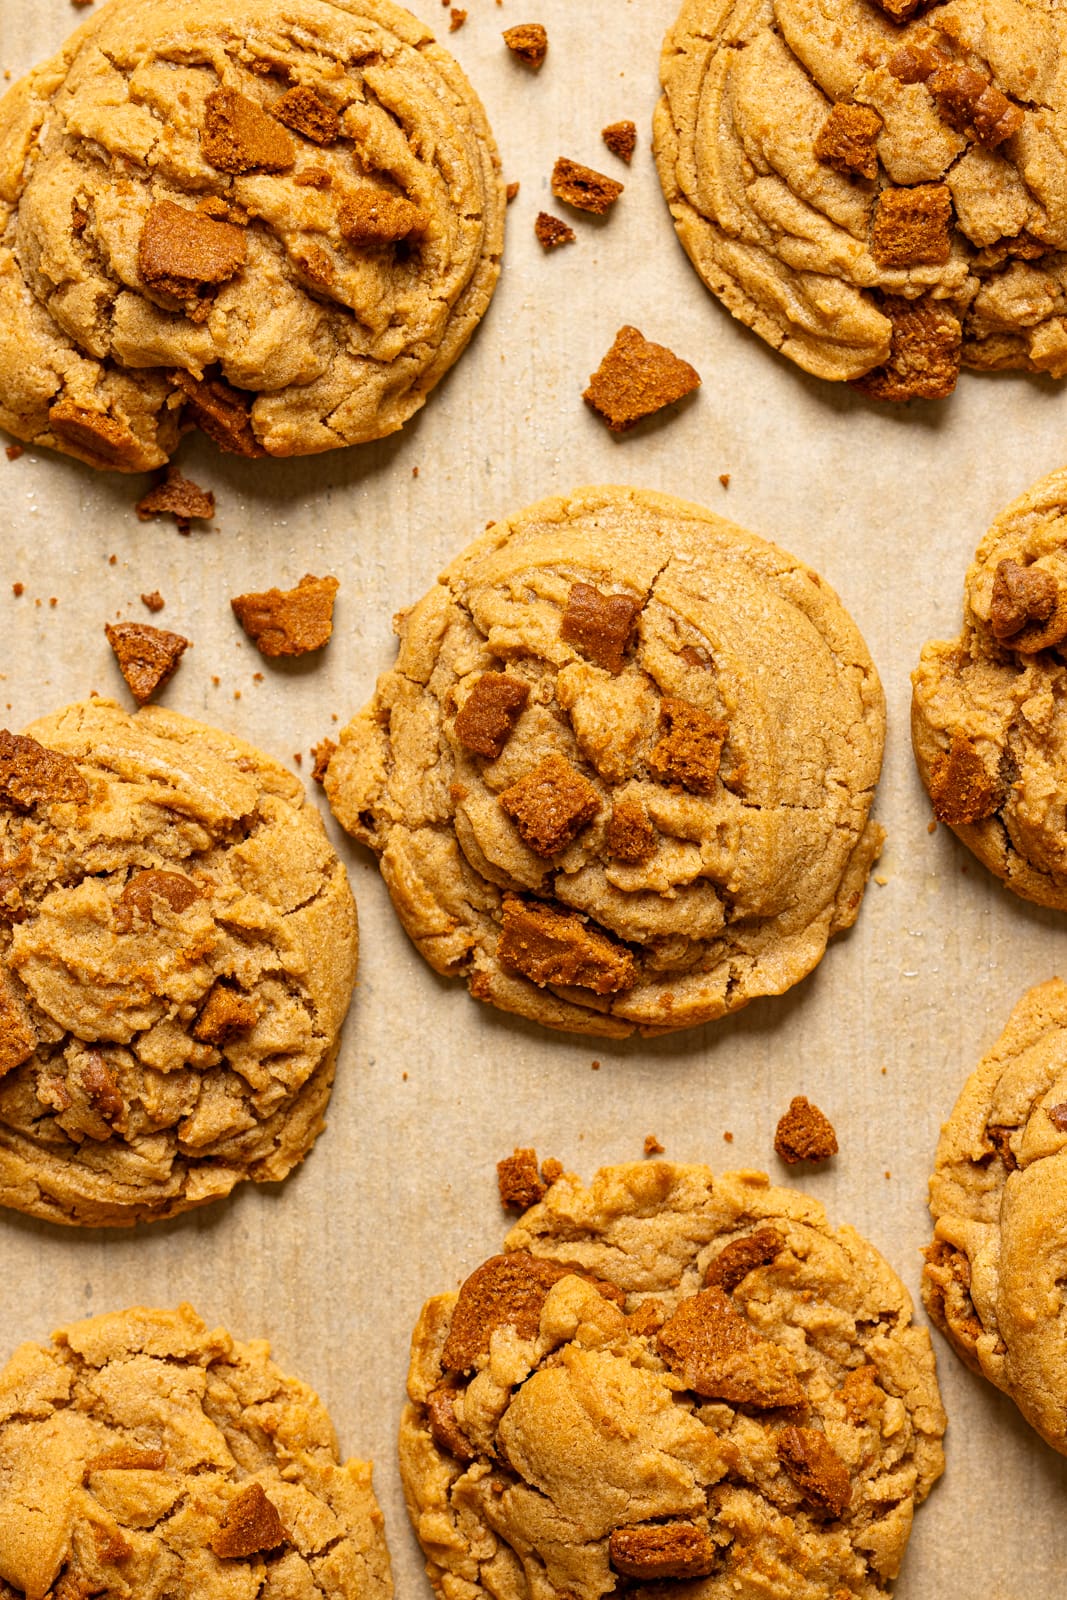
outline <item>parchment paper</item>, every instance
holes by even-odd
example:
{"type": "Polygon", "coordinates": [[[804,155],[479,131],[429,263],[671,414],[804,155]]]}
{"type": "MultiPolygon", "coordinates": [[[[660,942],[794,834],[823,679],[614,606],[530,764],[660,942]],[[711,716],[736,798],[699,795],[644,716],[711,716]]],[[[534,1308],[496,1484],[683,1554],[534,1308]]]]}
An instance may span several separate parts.
{"type": "MultiPolygon", "coordinates": [[[[1063,969],[1067,919],[1015,901],[931,817],[910,758],[907,678],[925,638],[957,633],[963,572],[992,515],[1067,456],[1067,391],[1041,379],[965,375],[952,401],[893,410],[805,376],[736,324],[699,283],[676,241],[649,153],[659,48],[676,0],[464,0],[470,19],[455,35],[436,0],[414,2],[467,69],[491,116],[509,179],[519,180],[498,296],[470,349],[413,424],[383,443],[296,462],[240,462],[193,437],[181,449],[182,468],[218,494],[215,531],[180,538],[171,523],[140,525],[132,509],[147,481],[100,474],[55,456],[0,457],[0,711],[10,728],[93,690],[126,696],[102,629],[116,616],[150,620],[138,596],[157,587],[167,600],[158,622],[195,640],[162,703],[233,730],[287,760],[330,731],[363,703],[394,650],[390,621],[484,523],[549,493],[600,480],[643,485],[697,499],[796,552],[836,587],[863,630],[887,688],[890,739],[877,809],[890,840],[853,932],[833,943],[818,972],[784,998],[763,1000],[732,1020],[653,1042],[604,1043],[552,1035],[490,1011],[430,972],[401,933],[372,860],[334,831],[359,900],[361,976],[346,1030],[327,1131],[301,1170],[275,1191],[252,1189],[168,1224],[119,1232],[68,1231],[7,1213],[0,1216],[0,1362],[19,1342],[94,1311],[185,1299],[241,1337],[268,1336],[281,1363],[313,1384],[329,1406],[346,1453],[373,1456],[401,1600],[431,1596],[403,1508],[393,1451],[411,1328],[424,1297],[456,1285],[504,1236],[493,1164],[520,1143],[589,1176],[600,1163],[640,1157],[649,1132],[675,1157],[787,1175],[772,1153],[773,1124],[794,1093],[807,1092],[835,1121],[842,1152],[829,1169],[796,1180],[885,1252],[916,1296],[929,1223],[924,1199],[937,1133],[963,1082],[1025,988],[1063,969]],[[581,403],[580,390],[624,321],[694,362],[705,382],[693,400],[632,436],[614,439],[581,403]],[[341,578],[334,638],[322,657],[281,665],[262,662],[230,616],[229,595],[254,587],[289,586],[307,571],[341,578]],[[626,178],[626,191],[608,220],[575,220],[579,243],[544,257],[531,230],[559,153],[626,178]],[[539,77],[515,64],[499,39],[503,26],[538,19],[550,29],[551,53],[539,77]],[[633,117],[640,145],[628,174],[600,143],[603,123],[633,117]]],[[[1009,1600],[1062,1593],[1067,1566],[1066,1465],[934,1336],[949,1422],[947,1474],[917,1518],[898,1600],[1009,1600]]],[[[64,0],[0,0],[0,65],[16,76],[56,48],[81,15],[64,0]]]]}

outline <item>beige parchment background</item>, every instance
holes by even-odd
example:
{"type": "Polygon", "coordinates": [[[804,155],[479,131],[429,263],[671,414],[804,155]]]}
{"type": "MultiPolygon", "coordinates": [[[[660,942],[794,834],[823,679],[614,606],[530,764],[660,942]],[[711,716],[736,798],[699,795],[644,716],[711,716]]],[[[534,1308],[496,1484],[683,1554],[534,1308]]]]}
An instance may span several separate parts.
{"type": "MultiPolygon", "coordinates": [[[[1006,896],[943,828],[932,837],[908,742],[909,673],[924,639],[957,632],[963,570],[992,515],[1067,456],[1067,395],[1047,380],[966,375],[952,401],[893,410],[803,376],[737,325],[699,285],[675,239],[650,158],[659,47],[676,0],[464,0],[470,20],[453,36],[437,0],[413,0],[465,66],[488,108],[509,178],[518,180],[500,289],[476,341],[413,424],[383,443],[298,462],[240,462],[190,438],[179,461],[219,498],[214,531],[180,538],[169,523],[140,525],[132,508],[146,481],[99,475],[62,458],[0,459],[0,719],[13,727],[91,690],[125,695],[102,630],[117,615],[148,620],[138,595],[158,587],[167,600],[159,621],[196,641],[163,702],[237,732],[284,759],[303,750],[362,704],[393,651],[390,621],[485,522],[549,493],[600,480],[643,485],[697,499],[795,551],[835,586],[860,624],[885,681],[890,735],[877,809],[890,841],[853,933],[837,941],[809,981],[724,1023],[653,1042],[608,1043],[553,1036],[489,1012],[425,967],[400,932],[371,859],[335,833],[359,901],[363,956],[326,1133],[304,1167],[277,1191],[255,1190],[169,1224],[119,1233],[71,1231],[0,1215],[0,1356],[72,1318],[129,1304],[191,1302],[240,1336],[269,1336],[279,1361],[314,1384],[329,1406],[346,1453],[374,1456],[401,1600],[430,1600],[401,1500],[393,1450],[411,1327],[424,1297],[457,1284],[503,1237],[493,1164],[521,1142],[588,1176],[599,1163],[640,1157],[645,1134],[656,1133],[670,1157],[784,1172],[771,1151],[774,1123],[793,1093],[806,1092],[833,1117],[843,1148],[830,1169],[797,1181],[878,1244],[917,1296],[927,1177],[940,1122],[1022,990],[1064,968],[1067,921],[1006,896]],[[581,388],[623,321],[691,359],[705,379],[698,396],[630,437],[615,440],[580,402],[581,388]],[[249,587],[289,586],[308,570],[341,578],[334,639],[321,659],[264,664],[233,622],[228,597],[249,587]],[[531,231],[559,153],[625,177],[626,192],[608,220],[577,220],[578,244],[544,258],[531,231]],[[499,39],[504,25],[540,18],[550,30],[551,54],[539,78],[513,63],[499,39]],[[639,152],[628,175],[600,144],[600,126],[625,116],[639,123],[639,152]]],[[[950,1424],[947,1474],[917,1520],[898,1600],[1011,1600],[1061,1592],[1067,1567],[1066,1467],[1000,1398],[935,1341],[950,1424]]],[[[65,0],[0,0],[0,66],[16,76],[55,48],[81,15],[65,0]]]]}

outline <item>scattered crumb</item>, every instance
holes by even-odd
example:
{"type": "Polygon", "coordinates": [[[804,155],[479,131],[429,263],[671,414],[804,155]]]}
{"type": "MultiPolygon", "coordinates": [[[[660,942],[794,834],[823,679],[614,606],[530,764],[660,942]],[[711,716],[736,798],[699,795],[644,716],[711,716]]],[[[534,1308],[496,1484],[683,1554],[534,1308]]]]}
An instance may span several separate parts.
{"type": "Polygon", "coordinates": [[[562,1176],[564,1170],[563,1165],[557,1158],[546,1158],[541,1167],[541,1177],[549,1187],[562,1176]]]}
{"type": "Polygon", "coordinates": [[[731,474],[727,472],[719,475],[719,481],[723,488],[728,488],[731,480],[731,474]]]}
{"type": "Polygon", "coordinates": [[[888,1180],[891,1178],[891,1172],[887,1169],[884,1174],[885,1179],[888,1180]]]}
{"type": "Polygon", "coordinates": [[[637,132],[636,124],[630,120],[624,120],[605,126],[602,130],[602,137],[605,144],[611,152],[628,165],[632,162],[636,146],[637,132]]]}
{"type": "Polygon", "coordinates": [[[838,1152],[838,1144],[834,1128],[824,1114],[803,1095],[792,1098],[788,1111],[778,1121],[773,1147],[783,1161],[791,1165],[804,1161],[818,1163],[825,1162],[838,1152]]]}
{"type": "Polygon", "coordinates": [[[881,1069],[881,1075],[887,1075],[887,1069],[884,1065],[881,1069]]]}
{"type": "Polygon", "coordinates": [[[14,461],[20,458],[24,453],[24,447],[20,444],[13,444],[6,447],[5,453],[9,461],[14,461]]]}
{"type": "Polygon", "coordinates": [[[264,681],[264,674],[259,671],[253,672],[253,682],[260,683],[264,681]]]}
{"type": "Polygon", "coordinates": [[[605,215],[624,192],[624,185],[592,169],[565,157],[559,157],[554,165],[551,182],[552,195],[577,209],[597,215],[605,215]]]}
{"type": "Polygon", "coordinates": [[[648,341],[635,327],[624,325],[617,334],[613,344],[590,379],[582,399],[602,417],[612,432],[626,432],[644,418],[683,398],[700,386],[701,380],[696,370],[665,347],[648,341]]]}
{"type": "Polygon", "coordinates": [[[302,767],[303,759],[303,753],[298,751],[293,753],[292,759],[298,767],[302,767]]]}
{"type": "Polygon", "coordinates": [[[164,478],[155,485],[134,507],[140,520],[146,521],[166,514],[175,518],[179,533],[188,535],[192,520],[211,520],[215,512],[215,499],[213,494],[185,477],[173,467],[169,467],[164,478]]]}
{"type": "Polygon", "coordinates": [[[514,26],[505,30],[502,36],[508,49],[524,64],[536,71],[540,69],[546,57],[548,46],[548,35],[543,25],[538,23],[529,23],[514,26]]]}
{"type": "Polygon", "coordinates": [[[117,563],[117,554],[111,554],[108,558],[108,564],[111,566],[115,566],[117,563]]]}
{"type": "Polygon", "coordinates": [[[21,597],[25,591],[25,585],[21,581],[17,581],[12,584],[12,592],[15,597],[21,597]]]}
{"type": "Polygon", "coordinates": [[[518,195],[520,191],[520,184],[517,180],[507,184],[505,192],[507,204],[512,203],[518,195]]]}
{"type": "Polygon", "coordinates": [[[599,1071],[601,1066],[600,1060],[594,1060],[591,1064],[591,1071],[599,1071]]]}
{"type": "Polygon", "coordinates": [[[644,1153],[646,1157],[662,1153],[666,1149],[654,1134],[647,1134],[644,1140],[644,1153]]]}
{"type": "Polygon", "coordinates": [[[467,20],[468,12],[463,9],[452,7],[450,14],[450,20],[449,31],[454,32],[461,28],[467,20]]]}
{"type": "Polygon", "coordinates": [[[49,598],[49,608],[55,608],[58,604],[58,597],[53,596],[49,598]]]}
{"type": "Polygon", "coordinates": [[[217,675],[211,675],[211,681],[214,687],[218,687],[220,684],[220,677],[217,675]]]}
{"type": "Polygon", "coordinates": [[[927,825],[927,832],[932,835],[936,832],[937,826],[937,822],[936,818],[932,818],[927,825]]]}
{"type": "Polygon", "coordinates": [[[104,624],[106,636],[114,652],[120,669],[135,700],[142,706],[172,677],[190,641],[182,636],[141,623],[104,624]]]}
{"type": "Polygon", "coordinates": [[[412,475],[413,479],[417,479],[419,476],[419,468],[417,465],[412,468],[412,475]]]}
{"type": "Polygon", "coordinates": [[[542,248],[547,251],[572,242],[576,239],[575,231],[562,220],[542,211],[538,213],[534,226],[535,235],[542,248]]]}
{"type": "Polygon", "coordinates": [[[148,610],[153,613],[157,613],[164,609],[165,601],[158,590],[147,593],[142,593],[141,600],[148,610]]]}
{"type": "Polygon", "coordinates": [[[407,1083],[408,1079],[408,1073],[406,1070],[402,1072],[402,1081],[407,1083]]]}
{"type": "Polygon", "coordinates": [[[723,1132],[723,1138],[726,1143],[732,1143],[734,1139],[734,1133],[728,1130],[723,1132]]]}
{"type": "Polygon", "coordinates": [[[324,782],[326,771],[333,754],[338,747],[336,741],[326,737],[313,746],[310,752],[314,763],[311,775],[314,780],[320,783],[324,782]]]}
{"type": "Polygon", "coordinates": [[[242,696],[240,689],[234,691],[233,698],[236,700],[240,700],[242,696]]]}
{"type": "Polygon", "coordinates": [[[502,1205],[505,1209],[523,1212],[541,1201],[548,1187],[541,1179],[535,1150],[531,1148],[517,1148],[510,1157],[503,1159],[497,1163],[498,1186],[502,1205]]]}
{"type": "Polygon", "coordinates": [[[322,648],[331,638],[334,600],[340,584],[335,577],[319,578],[306,573],[296,587],[288,592],[273,588],[265,592],[243,594],[232,598],[230,603],[237,620],[262,654],[268,657],[301,655],[322,648]]]}
{"type": "Polygon", "coordinates": [[[884,874],[877,874],[874,879],[876,885],[883,887],[887,885],[890,879],[884,874]]]}

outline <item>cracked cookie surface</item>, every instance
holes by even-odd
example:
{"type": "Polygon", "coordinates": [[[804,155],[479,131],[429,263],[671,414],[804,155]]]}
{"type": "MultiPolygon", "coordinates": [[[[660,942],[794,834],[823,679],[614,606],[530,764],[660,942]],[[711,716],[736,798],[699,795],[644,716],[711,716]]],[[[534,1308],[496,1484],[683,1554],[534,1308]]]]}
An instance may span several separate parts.
{"type": "Polygon", "coordinates": [[[1064,114],[1061,62],[1067,47],[1067,21],[1057,8],[1032,0],[946,0],[898,23],[872,0],[753,0],[686,0],[664,43],[654,141],[661,182],[681,241],[701,278],[736,317],[805,370],[822,378],[851,381],[881,399],[942,398],[952,392],[959,369],[1023,368],[1060,377],[1067,373],[1067,165],[1058,126],[1064,114]]]}
{"type": "Polygon", "coordinates": [[[1003,1034],[970,1076],[940,1136],[930,1186],[930,1209],[936,1226],[923,1277],[923,1299],[929,1314],[967,1365],[1011,1397],[1027,1420],[1055,1450],[1067,1455],[1067,1347],[1064,1337],[1067,1266],[1067,985],[1055,978],[1027,992],[1014,1008],[1003,1034]]]}
{"type": "Polygon", "coordinates": [[[398,664],[380,678],[373,701],[345,729],[325,775],[326,794],[341,824],[374,850],[404,928],[437,972],[463,976],[475,997],[558,1029],[618,1036],[692,1026],[789,987],[818,964],[830,936],[853,922],[883,832],[868,819],[884,741],[884,703],[878,677],[859,633],[829,586],[793,557],[698,506],[642,491],[607,486],[547,500],[495,525],[455,560],[432,591],[400,618],[398,664]]]}
{"type": "Polygon", "coordinates": [[[593,1600],[615,1593],[668,1597],[672,1579],[703,1600],[759,1595],[762,1600],[872,1600],[889,1592],[903,1557],[914,1511],[942,1472],[943,1417],[929,1335],[912,1324],[908,1292],[878,1253],[849,1227],[831,1228],[820,1204],[751,1172],[714,1177],[709,1168],[654,1162],[603,1169],[588,1188],[566,1175],[511,1229],[503,1249],[453,1292],[428,1300],[415,1331],[400,1449],[405,1498],[437,1593],[509,1600],[593,1600]]]}
{"type": "Polygon", "coordinates": [[[186,426],[198,425],[224,449],[248,456],[308,454],[381,437],[399,428],[461,353],[488,305],[499,271],[505,205],[497,153],[483,110],[457,64],[415,17],[386,0],[246,0],[238,21],[224,0],[188,0],[164,7],[151,0],[108,0],[77,30],[60,53],[17,84],[0,103],[0,424],[21,439],[66,452],[96,467],[138,472],[164,464],[186,426]]]}
{"type": "Polygon", "coordinates": [[[346,874],[298,780],[250,744],[171,712],[152,707],[131,715],[110,701],[69,706],[17,735],[0,732],[0,1203],[56,1222],[107,1225],[160,1219],[227,1194],[240,1180],[279,1181],[304,1157],[322,1128],[357,963],[356,913],[346,874]]]}
{"type": "Polygon", "coordinates": [[[955,641],[928,641],[913,676],[912,731],[916,762],[936,813],[990,870],[1020,897],[1055,909],[1067,909],[1067,717],[1063,708],[1067,684],[1067,469],[1042,480],[998,516],[979,547],[965,579],[963,631],[955,641]]]}
{"type": "Polygon", "coordinates": [[[342,1600],[389,1600],[393,1593],[382,1518],[373,1493],[370,1463],[341,1460],[326,1408],[307,1385],[280,1372],[265,1341],[239,1342],[221,1328],[210,1330],[189,1305],[171,1311],[134,1308],[77,1322],[54,1334],[51,1347],[26,1342],[16,1350],[0,1376],[0,1600],[70,1600],[89,1595],[112,1600],[165,1595],[171,1600],[342,1600]]]}

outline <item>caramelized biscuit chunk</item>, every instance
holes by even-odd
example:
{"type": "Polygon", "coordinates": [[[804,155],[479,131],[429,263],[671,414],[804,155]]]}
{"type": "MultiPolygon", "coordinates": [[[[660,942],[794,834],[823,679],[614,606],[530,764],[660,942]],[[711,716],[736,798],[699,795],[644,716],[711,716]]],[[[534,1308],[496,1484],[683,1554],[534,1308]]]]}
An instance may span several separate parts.
{"type": "Polygon", "coordinates": [[[139,917],[144,923],[154,920],[154,903],[161,900],[170,911],[180,914],[201,898],[201,891],[197,884],[183,874],[157,869],[149,869],[134,873],[125,885],[116,903],[114,917],[116,929],[120,932],[130,932],[139,917]]]}
{"type": "Polygon", "coordinates": [[[454,727],[457,739],[468,750],[492,760],[499,758],[512,734],[529,697],[529,684],[505,673],[485,673],[477,681],[456,717],[454,727]]]}
{"type": "Polygon", "coordinates": [[[663,1524],[648,1524],[613,1530],[609,1540],[609,1558],[612,1568],[623,1576],[648,1582],[672,1579],[693,1579],[709,1575],[717,1564],[717,1548],[707,1531],[693,1523],[677,1521],[663,1524]]]}
{"type": "Polygon", "coordinates": [[[573,645],[587,658],[614,675],[621,673],[625,662],[625,655],[636,620],[642,609],[642,602],[626,594],[605,594],[589,584],[575,583],[570,588],[560,627],[560,638],[573,645]]]}
{"type": "Polygon", "coordinates": [[[970,1294],[972,1277],[969,1259],[963,1251],[945,1241],[936,1239],[922,1251],[926,1263],[923,1270],[923,1301],[934,1322],[966,1349],[971,1352],[984,1331],[970,1294]]]}
{"type": "Polygon", "coordinates": [[[47,748],[28,736],[0,730],[0,804],[19,811],[28,811],[39,805],[49,805],[62,802],[85,803],[89,798],[89,785],[71,758],[47,748]]]}
{"type": "Polygon", "coordinates": [[[565,850],[598,813],[601,803],[599,791],[561,755],[553,754],[499,795],[499,804],[513,822],[523,842],[540,857],[551,858],[565,850]]]}
{"type": "Polygon", "coordinates": [[[123,676],[138,706],[147,704],[153,696],[173,675],[191,641],[175,633],[142,623],[105,624],[105,633],[114,653],[123,676]]]}
{"type": "Polygon", "coordinates": [[[913,300],[887,295],[880,306],[891,321],[891,348],[888,363],[853,381],[853,386],[877,399],[895,402],[946,398],[955,388],[961,365],[962,330],[959,319],[950,308],[928,296],[913,300]]]}
{"type": "Polygon", "coordinates": [[[250,1030],[258,1019],[258,1008],[252,1000],[225,984],[217,983],[211,990],[193,1030],[193,1035],[198,1041],[219,1046],[250,1030]]]}
{"type": "Polygon", "coordinates": [[[542,1307],[549,1289],[560,1279],[573,1273],[575,1268],[518,1251],[491,1257],[475,1270],[462,1284],[452,1315],[449,1334],[442,1351],[442,1365],[449,1371],[464,1372],[475,1366],[479,1359],[489,1353],[491,1336],[498,1328],[511,1327],[522,1340],[534,1339],[538,1334],[542,1307]]]}
{"type": "Polygon", "coordinates": [[[219,378],[197,379],[187,372],[175,370],[169,376],[185,397],[185,409],[190,418],[222,451],[252,458],[265,455],[253,431],[250,415],[251,404],[255,397],[234,388],[219,378]]]}
{"type": "Polygon", "coordinates": [[[726,1294],[731,1293],[751,1271],[773,1262],[785,1247],[785,1242],[778,1230],[768,1226],[729,1243],[709,1265],[705,1274],[705,1287],[720,1286],[726,1294]]]}
{"type": "Polygon", "coordinates": [[[610,151],[628,165],[632,162],[636,147],[637,133],[636,124],[630,120],[622,120],[604,127],[601,131],[602,139],[610,151]]]}
{"type": "Polygon", "coordinates": [[[231,599],[231,607],[240,624],[261,653],[266,657],[296,656],[322,648],[331,638],[334,600],[340,584],[334,577],[319,578],[306,573],[294,590],[284,591],[274,588],[267,591],[244,594],[231,599]]]}
{"type": "Polygon", "coordinates": [[[869,1364],[849,1371],[839,1388],[838,1393],[850,1424],[861,1427],[884,1399],[884,1394],[877,1382],[877,1369],[869,1364]]]}
{"type": "Polygon", "coordinates": [[[504,896],[502,930],[495,954],[501,965],[524,976],[538,986],[554,985],[585,988],[602,995],[617,993],[632,987],[638,979],[637,965],[631,952],[577,914],[559,911],[548,905],[508,895],[504,896]]]}
{"type": "Polygon", "coordinates": [[[1009,640],[1031,622],[1048,620],[1056,606],[1058,585],[1051,573],[1036,565],[1026,566],[1009,559],[999,561],[995,572],[991,594],[990,617],[991,630],[1000,643],[1009,640]]]}
{"type": "Polygon", "coordinates": [[[194,320],[204,320],[210,309],[209,296],[240,271],[246,259],[246,230],[226,221],[220,221],[167,200],[152,205],[146,216],[138,247],[138,269],[143,283],[163,297],[180,302],[194,320]]]}
{"type": "Polygon", "coordinates": [[[84,1467],[83,1481],[87,1482],[93,1473],[100,1471],[128,1470],[133,1471],[154,1471],[166,1469],[167,1457],[162,1450],[145,1450],[122,1446],[104,1451],[90,1459],[84,1467]]]}
{"type": "Polygon", "coordinates": [[[1067,1103],[1062,1103],[1047,1108],[1047,1116],[1057,1130],[1061,1132],[1067,1132],[1067,1103]]]}
{"type": "Polygon", "coordinates": [[[19,1066],[33,1055],[38,1042],[37,1035],[26,1007],[16,992],[12,980],[6,977],[0,983],[0,1079],[19,1066]]]}
{"type": "Polygon", "coordinates": [[[65,397],[51,406],[48,415],[50,427],[59,438],[90,459],[94,465],[129,471],[140,470],[145,461],[141,444],[126,423],[108,413],[89,408],[65,397]]]}
{"type": "Polygon", "coordinates": [[[76,1086],[85,1096],[91,1109],[107,1125],[103,1138],[110,1137],[111,1127],[121,1119],[126,1109],[126,1104],[121,1094],[115,1073],[102,1056],[92,1051],[76,1071],[76,1086]]]}
{"type": "Polygon", "coordinates": [[[229,1506],[220,1527],[211,1541],[211,1548],[221,1559],[245,1559],[257,1553],[275,1550],[289,1541],[278,1512],[259,1484],[254,1483],[239,1492],[229,1506]]]}
{"type": "Polygon", "coordinates": [[[789,1108],[778,1121],[774,1142],[775,1151],[788,1165],[796,1164],[802,1161],[825,1162],[838,1152],[838,1144],[834,1128],[824,1114],[804,1096],[795,1096],[791,1101],[789,1108]]]}
{"type": "MultiPolygon", "coordinates": [[[[145,521],[161,515],[170,515],[175,518],[180,532],[187,533],[192,520],[210,520],[215,515],[215,498],[213,492],[204,489],[193,481],[184,477],[175,467],[169,467],[164,479],[145,494],[135,507],[139,519],[145,521]]],[[[154,610],[162,609],[162,604],[148,607],[154,610]]]]}
{"type": "Polygon", "coordinates": [[[515,1149],[512,1156],[497,1162],[498,1185],[502,1205],[507,1209],[523,1212],[539,1202],[547,1191],[548,1186],[542,1179],[538,1166],[535,1149],[530,1148],[515,1149]]]}
{"type": "Polygon", "coordinates": [[[665,347],[646,339],[636,327],[623,325],[583,394],[584,401],[602,417],[612,432],[627,432],[643,419],[680,400],[701,386],[701,378],[694,368],[665,347]]]}
{"type": "Polygon", "coordinates": [[[902,23],[935,4],[938,0],[872,0],[893,22],[902,23]]]}
{"type": "Polygon", "coordinates": [[[658,846],[658,834],[641,802],[635,798],[625,797],[615,803],[607,831],[607,848],[611,857],[628,864],[637,864],[651,858],[658,846]]]}
{"type": "Polygon", "coordinates": [[[396,243],[424,233],[427,219],[421,209],[403,196],[368,186],[359,189],[345,199],[338,210],[338,225],[345,240],[358,246],[396,243]]]}
{"type": "Polygon", "coordinates": [[[809,1428],[792,1426],[781,1430],[776,1437],[776,1450],[780,1462],[799,1490],[804,1501],[815,1511],[833,1518],[839,1518],[851,1503],[852,1489],[848,1468],[830,1444],[823,1432],[809,1428]]]}
{"type": "Polygon", "coordinates": [[[1024,120],[1024,112],[997,88],[989,77],[961,63],[945,61],[927,80],[927,86],[946,121],[960,132],[972,126],[979,141],[988,147],[995,148],[1018,132],[1024,120]]]}
{"type": "Polygon", "coordinates": [[[427,1420],[431,1435],[436,1444],[462,1464],[476,1459],[477,1453],[458,1424],[455,1414],[455,1398],[458,1390],[455,1384],[446,1382],[440,1385],[429,1394],[426,1402],[427,1420]]]}
{"type": "Polygon", "coordinates": [[[649,756],[649,771],[656,780],[665,784],[678,785],[695,793],[709,795],[715,792],[722,749],[728,730],[726,725],[698,707],[674,697],[664,697],[660,707],[660,720],[666,731],[649,756]]]}
{"type": "Polygon", "coordinates": [[[320,146],[332,145],[340,137],[340,122],[337,114],[330,105],[308,86],[296,86],[285,92],[271,107],[272,115],[291,129],[320,146]]]}
{"type": "Polygon", "coordinates": [[[537,214],[534,225],[535,236],[543,249],[547,251],[575,241],[576,233],[567,223],[546,212],[542,211],[537,214]]]}
{"type": "Polygon", "coordinates": [[[888,72],[902,83],[909,84],[924,82],[946,62],[948,58],[929,41],[922,39],[909,39],[890,56],[886,64],[888,72]]]}
{"type": "Polygon", "coordinates": [[[204,103],[204,121],[201,133],[201,151],[206,161],[218,170],[230,174],[242,174],[250,172],[281,172],[291,168],[295,159],[295,147],[291,138],[279,122],[257,103],[231,88],[221,88],[208,95],[204,103]]]}
{"type": "Polygon", "coordinates": [[[877,139],[883,125],[882,117],[871,108],[861,105],[840,103],[832,108],[815,141],[814,152],[819,161],[846,175],[855,175],[874,180],[878,172],[877,139]]]}
{"type": "Polygon", "coordinates": [[[906,268],[919,265],[945,265],[951,255],[951,234],[952,200],[950,188],[945,183],[926,183],[907,188],[887,188],[881,191],[875,205],[871,227],[870,248],[875,261],[883,268],[906,268]]]}
{"type": "Polygon", "coordinates": [[[541,69],[547,54],[548,36],[545,27],[539,23],[527,23],[513,26],[504,31],[502,36],[508,49],[523,63],[535,70],[541,69]]]}
{"type": "Polygon", "coordinates": [[[664,1361],[698,1395],[762,1409],[800,1406],[805,1399],[790,1352],[760,1337],[717,1285],[683,1300],[656,1336],[656,1347],[664,1361]]]}
{"type": "Polygon", "coordinates": [[[970,825],[994,814],[1003,802],[1005,788],[999,779],[991,777],[970,740],[965,735],[953,734],[948,752],[940,752],[931,765],[929,791],[936,819],[951,826],[970,825]]]}
{"type": "Polygon", "coordinates": [[[577,209],[598,215],[606,214],[624,191],[624,185],[594,170],[568,158],[560,157],[554,165],[550,186],[554,196],[577,209]]]}

